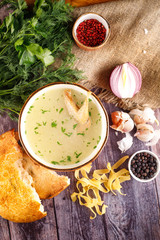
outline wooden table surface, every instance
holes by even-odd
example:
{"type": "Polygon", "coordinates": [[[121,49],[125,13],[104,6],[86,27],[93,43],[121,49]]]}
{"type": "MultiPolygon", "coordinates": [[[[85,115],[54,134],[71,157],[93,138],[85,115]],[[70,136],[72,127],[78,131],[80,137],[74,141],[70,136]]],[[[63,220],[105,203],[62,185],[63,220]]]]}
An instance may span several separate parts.
{"type": "MultiPolygon", "coordinates": [[[[47,216],[41,220],[31,223],[26,224],[10,222],[0,217],[0,240],[66,240],[103,240],[107,239],[112,240],[160,240],[160,221],[159,217],[160,193],[160,175],[154,180],[148,183],[140,183],[132,179],[122,184],[123,188],[122,190],[127,196],[122,196],[118,192],[116,196],[111,193],[101,194],[104,201],[108,206],[105,215],[100,216],[98,215],[95,220],[90,220],[90,211],[83,206],[79,206],[78,202],[72,203],[70,196],[75,190],[75,185],[76,183],[73,172],[70,173],[64,173],[71,178],[71,183],[69,187],[54,198],[49,200],[43,200],[42,202],[47,212],[47,216]]],[[[121,154],[121,153],[117,146],[117,140],[120,140],[124,135],[120,133],[116,137],[115,130],[110,129],[108,141],[100,155],[93,163],[93,169],[99,169],[106,168],[107,161],[110,161],[112,165],[121,157],[125,155],[130,155],[138,150],[145,149],[153,150],[160,157],[160,146],[158,144],[151,149],[146,147],[145,144],[134,138],[133,146],[125,153],[121,154]]],[[[17,129],[17,123],[10,120],[8,116],[4,114],[3,116],[0,116],[0,134],[12,128],[17,129]]],[[[109,115],[113,111],[117,110],[118,108],[110,104],[105,103],[104,105],[109,115]]],[[[156,110],[157,117],[160,121],[160,110],[156,110]]],[[[127,167],[127,163],[126,161],[125,167],[127,167]]]]}

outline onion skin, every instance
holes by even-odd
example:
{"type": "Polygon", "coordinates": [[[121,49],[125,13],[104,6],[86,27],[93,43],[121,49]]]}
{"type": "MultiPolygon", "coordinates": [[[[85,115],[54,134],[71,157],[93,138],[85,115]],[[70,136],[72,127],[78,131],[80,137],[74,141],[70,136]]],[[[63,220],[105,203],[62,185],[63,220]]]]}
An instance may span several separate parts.
{"type": "Polygon", "coordinates": [[[137,67],[130,63],[124,63],[124,64],[117,66],[112,72],[110,78],[110,87],[113,93],[119,98],[132,98],[135,94],[139,92],[142,84],[142,77],[140,72],[137,67]]]}

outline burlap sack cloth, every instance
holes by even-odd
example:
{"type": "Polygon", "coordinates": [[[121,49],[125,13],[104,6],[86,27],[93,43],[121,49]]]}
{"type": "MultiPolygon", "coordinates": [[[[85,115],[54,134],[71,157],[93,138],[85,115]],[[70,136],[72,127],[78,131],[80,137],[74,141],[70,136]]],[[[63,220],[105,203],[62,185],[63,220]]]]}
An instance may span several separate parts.
{"type": "Polygon", "coordinates": [[[100,97],[108,102],[116,104],[128,110],[135,107],[148,106],[155,108],[160,107],[160,0],[120,0],[116,1],[97,4],[85,7],[76,8],[74,14],[75,19],[82,14],[86,12],[94,12],[100,14],[109,21],[111,29],[111,35],[106,45],[101,49],[91,52],[84,51],[75,45],[73,51],[77,58],[76,67],[84,71],[84,75],[88,77],[81,83],[83,84],[91,89],[95,85],[101,87],[102,91],[100,97]],[[143,79],[141,91],[131,99],[117,99],[112,93],[109,86],[109,77],[115,66],[129,61],[139,68],[143,79]]]}
{"type": "MultiPolygon", "coordinates": [[[[110,102],[128,110],[136,107],[149,106],[153,108],[157,108],[160,107],[160,34],[160,0],[120,0],[108,2],[107,2],[88,6],[75,8],[74,15],[75,19],[82,14],[86,12],[94,12],[99,14],[108,20],[111,28],[111,35],[106,45],[101,49],[92,52],[88,52],[81,49],[74,45],[73,50],[77,58],[75,66],[79,69],[83,70],[86,77],[81,83],[83,85],[91,89],[96,86],[101,88],[100,98],[108,102],[110,102]],[[109,77],[115,66],[126,62],[130,62],[138,67],[142,75],[143,80],[141,91],[131,99],[119,99],[112,94],[109,85],[109,77]]],[[[72,0],[71,2],[80,4],[87,3],[87,1],[72,0]]],[[[3,19],[6,14],[5,10],[0,14],[0,18],[3,19]]],[[[88,0],[88,4],[95,2],[99,0],[88,0]]],[[[35,0],[26,0],[29,2],[33,2],[35,0]]]]}

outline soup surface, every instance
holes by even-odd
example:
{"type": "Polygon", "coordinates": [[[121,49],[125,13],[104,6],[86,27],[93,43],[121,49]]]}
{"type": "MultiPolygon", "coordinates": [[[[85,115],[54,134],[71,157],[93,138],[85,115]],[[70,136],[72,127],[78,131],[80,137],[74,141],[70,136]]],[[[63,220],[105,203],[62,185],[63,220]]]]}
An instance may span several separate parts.
{"type": "MultiPolygon", "coordinates": [[[[64,89],[53,89],[49,90],[36,99],[30,107],[25,120],[25,131],[26,137],[30,146],[37,156],[46,161],[55,165],[61,165],[74,164],[79,162],[83,159],[90,155],[92,151],[96,148],[101,139],[101,134],[102,128],[101,117],[97,107],[90,97],[88,100],[88,107],[89,115],[91,122],[90,127],[82,128],[78,122],[69,114],[64,101],[64,89]]],[[[83,105],[84,100],[86,99],[86,95],[72,89],[71,91],[73,100],[79,108],[83,105]]]]}

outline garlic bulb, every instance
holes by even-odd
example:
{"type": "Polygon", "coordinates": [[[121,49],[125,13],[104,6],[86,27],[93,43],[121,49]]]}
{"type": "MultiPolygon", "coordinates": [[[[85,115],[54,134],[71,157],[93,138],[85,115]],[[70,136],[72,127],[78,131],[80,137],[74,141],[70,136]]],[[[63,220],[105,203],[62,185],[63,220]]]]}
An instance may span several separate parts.
{"type": "Polygon", "coordinates": [[[148,124],[138,124],[137,127],[137,131],[134,136],[135,136],[140,140],[144,142],[147,142],[151,140],[154,136],[154,130],[152,126],[148,124]]]}
{"type": "Polygon", "coordinates": [[[132,145],[133,143],[133,137],[128,133],[126,133],[126,137],[122,138],[121,140],[117,142],[118,146],[118,147],[121,151],[123,153],[129,149],[132,145]]]}
{"type": "Polygon", "coordinates": [[[137,67],[130,63],[125,63],[121,65],[120,65],[115,68],[111,74],[110,79],[110,86],[112,91],[117,97],[122,98],[131,98],[140,90],[142,82],[142,79],[141,74],[137,67]]]}
{"type": "Polygon", "coordinates": [[[134,127],[134,123],[130,116],[128,115],[130,114],[120,111],[115,111],[117,112],[112,112],[111,116],[113,125],[109,126],[112,128],[123,133],[128,132],[130,132],[134,127]]]}
{"type": "Polygon", "coordinates": [[[155,116],[155,115],[154,111],[150,108],[149,107],[145,107],[144,110],[134,109],[129,112],[129,114],[133,119],[136,125],[139,124],[148,123],[152,123],[152,125],[155,121],[157,124],[158,126],[159,124],[159,123],[155,116]]]}

